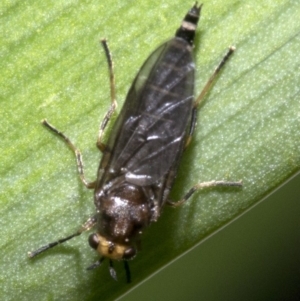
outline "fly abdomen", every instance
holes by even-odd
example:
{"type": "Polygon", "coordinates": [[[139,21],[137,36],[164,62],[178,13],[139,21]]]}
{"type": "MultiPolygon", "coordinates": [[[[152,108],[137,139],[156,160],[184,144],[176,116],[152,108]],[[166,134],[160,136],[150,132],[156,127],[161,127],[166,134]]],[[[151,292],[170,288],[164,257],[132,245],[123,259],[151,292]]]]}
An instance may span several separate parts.
{"type": "Polygon", "coordinates": [[[179,37],[185,40],[191,45],[193,45],[194,37],[195,37],[195,33],[200,16],[200,12],[202,7],[202,4],[197,7],[197,1],[195,4],[186,15],[182,22],[181,26],[176,32],[176,37],[179,37]]]}
{"type": "Polygon", "coordinates": [[[114,150],[109,164],[117,171],[122,169],[127,171],[125,176],[129,183],[143,186],[152,185],[163,177],[177,161],[181,154],[186,140],[186,132],[190,122],[191,115],[194,98],[194,82],[195,66],[192,51],[192,47],[186,39],[177,36],[162,45],[150,55],[137,75],[129,91],[124,105],[115,125],[118,140],[113,136],[109,137],[108,147],[114,150]]]}

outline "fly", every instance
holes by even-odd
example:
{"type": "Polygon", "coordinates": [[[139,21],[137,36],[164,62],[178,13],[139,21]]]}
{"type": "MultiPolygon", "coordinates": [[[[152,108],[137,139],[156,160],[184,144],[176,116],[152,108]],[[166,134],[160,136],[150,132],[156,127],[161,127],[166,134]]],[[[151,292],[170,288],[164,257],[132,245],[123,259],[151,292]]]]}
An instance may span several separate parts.
{"type": "Polygon", "coordinates": [[[113,267],[113,260],[123,260],[125,266],[127,281],[130,282],[130,274],[128,262],[136,256],[141,235],[143,230],[158,219],[165,204],[177,207],[186,202],[196,190],[207,187],[220,186],[242,186],[241,182],[214,181],[199,183],[192,187],[180,201],[176,202],[169,201],[169,194],[175,178],[182,153],[190,141],[196,125],[197,109],[220,70],[235,50],[231,46],[207,82],[199,96],[194,100],[194,80],[195,66],[193,58],[194,37],[202,6],[196,2],[186,15],[174,37],[157,48],[144,63],[134,80],[128,93],[122,109],[116,121],[106,144],[103,141],[103,133],[116,107],[113,66],[111,56],[106,40],[101,41],[109,67],[110,81],[111,105],[101,124],[97,141],[97,147],[103,154],[98,170],[96,179],[93,183],[86,180],[84,174],[82,157],[80,152],[70,139],[44,119],[42,124],[63,139],[75,154],[79,173],[81,180],[86,187],[94,190],[94,202],[97,212],[85,222],[78,231],[69,236],[46,245],[28,254],[31,258],[88,230],[95,227],[95,232],[88,237],[89,245],[101,255],[100,259],[87,269],[92,269],[100,265],[105,258],[109,258],[109,265],[110,275],[116,280],[116,273],[113,267]]]}

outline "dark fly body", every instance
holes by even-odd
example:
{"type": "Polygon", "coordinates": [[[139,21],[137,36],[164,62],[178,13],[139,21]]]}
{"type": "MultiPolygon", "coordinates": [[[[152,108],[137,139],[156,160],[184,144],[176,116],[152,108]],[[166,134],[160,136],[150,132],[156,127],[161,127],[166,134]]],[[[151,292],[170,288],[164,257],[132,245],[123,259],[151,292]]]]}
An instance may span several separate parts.
{"type": "Polygon", "coordinates": [[[180,159],[183,151],[190,141],[196,124],[197,108],[208,90],[219,71],[235,49],[231,46],[228,51],[208,81],[198,98],[194,99],[194,88],[195,66],[193,58],[193,48],[195,32],[200,15],[201,7],[196,3],[186,15],[174,37],[155,50],[144,63],[133,82],[120,113],[113,127],[107,143],[103,143],[102,138],[104,130],[116,107],[114,80],[111,56],[106,41],[102,41],[109,67],[111,94],[112,103],[101,124],[97,143],[97,147],[103,154],[98,170],[96,182],[89,182],[85,179],[81,154],[72,142],[63,134],[45,120],[42,122],[46,127],[64,139],[69,146],[75,153],[80,177],[84,185],[90,189],[94,189],[94,201],[96,212],[77,232],[67,237],[46,245],[35,251],[29,253],[29,257],[33,257],[44,251],[64,242],[94,227],[96,232],[89,236],[89,244],[101,255],[101,259],[87,269],[92,269],[100,265],[105,258],[109,259],[111,276],[116,280],[116,273],[112,265],[112,260],[124,260],[128,283],[130,279],[128,261],[136,255],[143,230],[158,219],[165,204],[173,206],[181,205],[197,190],[205,187],[218,186],[242,186],[241,182],[212,181],[197,184],[189,190],[185,196],[178,202],[171,202],[168,197],[176,175],[180,159]]]}

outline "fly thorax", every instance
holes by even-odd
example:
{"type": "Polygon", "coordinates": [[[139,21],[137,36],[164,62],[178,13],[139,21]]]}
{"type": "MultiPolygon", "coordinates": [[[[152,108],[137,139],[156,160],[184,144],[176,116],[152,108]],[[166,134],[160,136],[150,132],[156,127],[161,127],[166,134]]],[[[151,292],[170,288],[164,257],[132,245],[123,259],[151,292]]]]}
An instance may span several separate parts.
{"type": "Polygon", "coordinates": [[[136,241],[144,228],[150,223],[151,215],[152,215],[148,200],[142,188],[125,182],[121,185],[112,186],[108,191],[97,194],[95,200],[98,206],[97,207],[99,214],[97,229],[97,233],[90,236],[90,245],[103,255],[112,259],[129,259],[135,255],[133,251],[135,248],[136,241]]]}

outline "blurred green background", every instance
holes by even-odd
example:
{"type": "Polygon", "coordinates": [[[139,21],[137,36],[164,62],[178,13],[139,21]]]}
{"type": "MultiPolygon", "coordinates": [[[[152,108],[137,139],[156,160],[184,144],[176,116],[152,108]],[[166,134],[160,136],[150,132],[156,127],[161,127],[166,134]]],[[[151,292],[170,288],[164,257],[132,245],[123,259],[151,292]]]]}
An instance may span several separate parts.
{"type": "Polygon", "coordinates": [[[278,190],[253,208],[211,237],[149,279],[120,300],[124,301],[135,300],[172,300],[176,301],[187,300],[204,300],[209,301],[224,300],[233,301],[242,300],[246,301],[261,300],[295,301],[300,300],[300,227],[299,215],[300,211],[300,174],[291,180],[278,190]]]}

